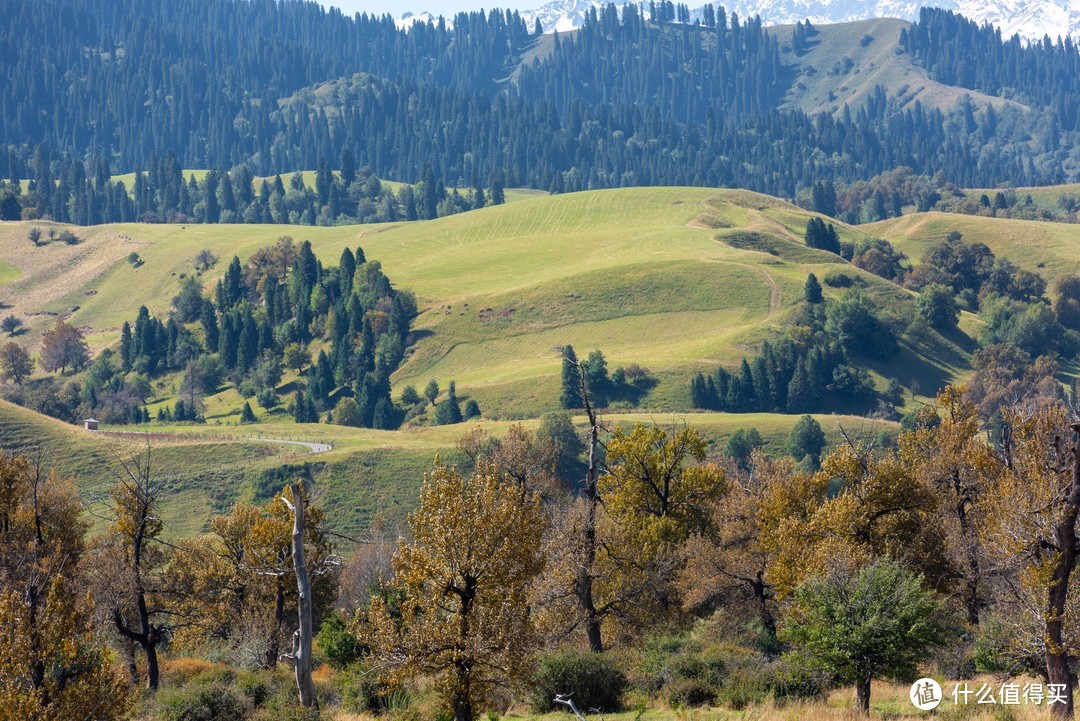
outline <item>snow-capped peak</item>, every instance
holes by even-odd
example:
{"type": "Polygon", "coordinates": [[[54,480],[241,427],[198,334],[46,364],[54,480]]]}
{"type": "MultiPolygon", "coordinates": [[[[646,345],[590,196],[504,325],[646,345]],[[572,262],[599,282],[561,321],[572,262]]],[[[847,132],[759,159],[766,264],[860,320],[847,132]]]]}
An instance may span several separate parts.
{"type": "MultiPolygon", "coordinates": [[[[876,18],[897,18],[915,21],[922,6],[935,6],[953,10],[981,24],[987,22],[1000,29],[1006,38],[1016,34],[1027,40],[1040,40],[1046,35],[1053,39],[1066,35],[1080,38],[1080,0],[727,0],[720,3],[728,13],[737,13],[740,18],[760,16],[765,25],[785,25],[808,19],[815,24],[841,23],[876,18]]],[[[521,13],[529,29],[538,18],[545,33],[564,32],[581,27],[590,9],[603,7],[606,3],[601,0],[554,0],[534,10],[521,13]]],[[[691,20],[701,18],[701,7],[690,11],[691,20]]],[[[648,3],[641,3],[643,11],[648,18],[648,3]]]]}
{"type": "MultiPolygon", "coordinates": [[[[409,12],[404,13],[399,19],[395,20],[395,24],[398,29],[408,31],[417,23],[424,23],[434,25],[438,23],[439,18],[426,11],[416,14],[409,12]]],[[[444,22],[447,28],[451,28],[452,24],[450,20],[444,18],[444,22]]]]}

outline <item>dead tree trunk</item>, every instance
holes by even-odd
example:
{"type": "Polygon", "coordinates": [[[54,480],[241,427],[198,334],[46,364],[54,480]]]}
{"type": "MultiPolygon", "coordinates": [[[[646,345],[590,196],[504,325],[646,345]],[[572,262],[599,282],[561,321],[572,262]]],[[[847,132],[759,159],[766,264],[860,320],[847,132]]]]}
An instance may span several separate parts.
{"type": "Polygon", "coordinates": [[[585,496],[588,506],[583,537],[582,562],[575,585],[575,593],[581,611],[590,648],[593,652],[601,653],[604,649],[601,633],[601,618],[596,608],[593,593],[593,582],[597,543],[596,534],[597,511],[599,503],[598,480],[598,446],[599,430],[595,411],[591,406],[584,376],[584,371],[578,362],[581,393],[590,426],[589,435],[588,467],[585,488],[585,496]]]}
{"type": "Polygon", "coordinates": [[[305,526],[305,510],[301,484],[297,482],[290,485],[293,501],[290,505],[294,513],[294,524],[292,536],[292,554],[298,590],[298,605],[299,627],[293,636],[292,653],[286,656],[293,664],[300,701],[303,706],[318,709],[318,702],[312,677],[312,657],[313,613],[311,586],[305,562],[304,546],[305,526]]]}

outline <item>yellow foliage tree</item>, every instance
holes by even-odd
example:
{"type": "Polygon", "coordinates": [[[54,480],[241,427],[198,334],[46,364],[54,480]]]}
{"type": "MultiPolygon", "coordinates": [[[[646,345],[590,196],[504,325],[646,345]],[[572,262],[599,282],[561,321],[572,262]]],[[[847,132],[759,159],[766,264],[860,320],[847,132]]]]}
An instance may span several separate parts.
{"type": "Polygon", "coordinates": [[[712,522],[711,506],[726,492],[727,484],[724,469],[706,461],[706,443],[697,431],[688,427],[665,429],[638,423],[631,431],[617,430],[607,444],[607,473],[600,477],[598,486],[604,509],[598,528],[599,546],[595,587],[600,617],[615,616],[628,625],[652,624],[679,608],[675,578],[684,561],[685,543],[693,533],[707,532],[712,522]]]}
{"type": "Polygon", "coordinates": [[[983,588],[983,549],[979,530],[983,511],[983,499],[986,488],[993,483],[1003,470],[1003,463],[983,438],[980,428],[978,410],[963,387],[949,386],[937,395],[938,410],[928,408],[914,430],[899,437],[899,457],[917,472],[938,496],[941,524],[946,533],[944,551],[954,575],[950,582],[970,624],[979,625],[981,609],[987,601],[983,588]]]}
{"type": "Polygon", "coordinates": [[[729,491],[712,505],[709,531],[695,533],[687,543],[685,564],[679,573],[677,583],[685,608],[700,613],[707,613],[719,607],[741,622],[749,617],[760,623],[767,641],[775,642],[777,630],[775,592],[767,577],[772,558],[762,545],[759,512],[762,500],[779,486],[785,486],[794,473],[794,461],[789,458],[774,460],[765,459],[759,450],[754,452],[750,472],[729,475],[729,491]]]}
{"type": "MultiPolygon", "coordinates": [[[[291,492],[287,486],[281,495],[263,507],[239,501],[229,515],[215,516],[211,521],[211,535],[179,543],[168,568],[170,594],[174,601],[173,616],[178,619],[173,641],[182,648],[197,649],[209,643],[221,644],[238,664],[271,668],[276,666],[285,640],[295,627],[297,590],[292,560],[292,517],[283,497],[291,501],[291,492]]],[[[329,537],[322,525],[323,511],[320,505],[306,506],[305,558],[312,580],[313,602],[316,609],[327,608],[336,594],[338,563],[329,537]]]]}
{"type": "Polygon", "coordinates": [[[91,605],[79,597],[78,565],[82,556],[85,525],[80,519],[81,508],[74,484],[43,474],[40,462],[31,462],[24,457],[0,454],[0,720],[27,721],[94,718],[105,721],[127,717],[130,710],[130,689],[112,673],[110,654],[93,633],[91,605]]]}
{"type": "Polygon", "coordinates": [[[762,545],[774,558],[766,577],[783,597],[809,577],[823,574],[830,563],[841,560],[856,569],[880,557],[892,557],[923,573],[934,587],[952,574],[940,552],[944,536],[937,519],[937,499],[931,488],[899,454],[892,452],[877,455],[855,441],[842,445],[823,460],[821,470],[812,475],[794,474],[786,484],[776,484],[762,500],[759,513],[762,545]]]}
{"type": "Polygon", "coordinates": [[[535,635],[528,611],[528,588],[543,566],[540,541],[546,524],[539,495],[502,476],[497,468],[482,460],[469,478],[439,462],[425,480],[418,509],[409,517],[412,541],[401,541],[394,559],[395,584],[405,597],[396,616],[381,597],[374,599],[368,614],[374,657],[391,683],[400,683],[412,677],[435,675],[440,690],[458,721],[471,721],[476,708],[490,698],[494,688],[522,677],[535,635]]]}
{"type": "Polygon", "coordinates": [[[1034,666],[1051,684],[1062,685],[1068,702],[1050,705],[1057,717],[1072,717],[1075,680],[1072,668],[1080,654],[1080,603],[1076,593],[1070,593],[1070,582],[1078,560],[1077,524],[1080,507],[1080,424],[1071,421],[1064,407],[1054,406],[1025,415],[1010,413],[1003,441],[1007,468],[988,490],[983,535],[989,552],[1003,570],[1001,577],[1009,590],[999,598],[994,617],[1000,634],[1004,636],[1003,651],[1017,660],[1034,666]]]}

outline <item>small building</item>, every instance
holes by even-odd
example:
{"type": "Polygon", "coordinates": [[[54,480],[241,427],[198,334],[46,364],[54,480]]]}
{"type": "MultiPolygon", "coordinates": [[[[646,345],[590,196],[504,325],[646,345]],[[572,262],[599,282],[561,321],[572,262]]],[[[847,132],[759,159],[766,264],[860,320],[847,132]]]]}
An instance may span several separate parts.
{"type": "Polygon", "coordinates": [[[99,421],[93,418],[89,418],[84,421],[84,426],[86,430],[93,431],[98,431],[99,421]]]}

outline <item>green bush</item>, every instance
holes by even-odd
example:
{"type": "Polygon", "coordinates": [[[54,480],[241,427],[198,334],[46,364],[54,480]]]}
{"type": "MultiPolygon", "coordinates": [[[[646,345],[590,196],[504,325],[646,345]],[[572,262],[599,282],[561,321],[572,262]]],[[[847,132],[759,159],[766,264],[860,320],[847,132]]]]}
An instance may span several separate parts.
{"type": "Polygon", "coordinates": [[[271,694],[271,688],[264,674],[249,671],[240,673],[236,679],[235,685],[239,692],[249,699],[254,706],[258,707],[265,703],[271,694]]]}
{"type": "Polygon", "coordinates": [[[378,679],[377,674],[364,664],[353,664],[340,671],[334,678],[333,685],[340,699],[341,704],[344,710],[350,713],[358,714],[369,711],[376,712],[386,706],[383,696],[384,690],[378,679]]]}
{"type": "Polygon", "coordinates": [[[808,668],[806,664],[797,659],[789,657],[784,657],[772,663],[768,672],[768,683],[772,690],[773,697],[778,700],[791,699],[808,699],[821,697],[832,687],[827,677],[820,673],[808,668]]]}
{"type": "Polygon", "coordinates": [[[763,702],[768,695],[769,688],[765,678],[760,672],[739,669],[732,672],[721,684],[717,698],[720,704],[733,710],[743,710],[749,706],[763,702]]]}
{"type": "Polygon", "coordinates": [[[698,678],[681,678],[672,682],[665,687],[665,696],[668,704],[675,708],[681,708],[711,705],[714,701],[716,694],[716,689],[705,681],[698,678]]]}
{"type": "Polygon", "coordinates": [[[841,271],[834,271],[825,275],[823,282],[827,285],[834,288],[850,288],[856,286],[865,286],[865,281],[860,277],[841,271]]]}
{"type": "Polygon", "coordinates": [[[627,678],[613,659],[602,654],[568,649],[540,656],[531,684],[530,703],[536,712],[545,712],[555,708],[553,700],[557,694],[570,695],[579,709],[595,708],[605,712],[618,710],[621,705],[621,696],[627,685],[627,678]]]}
{"type": "Polygon", "coordinates": [[[331,667],[341,669],[359,660],[362,649],[357,637],[349,632],[343,619],[336,613],[331,613],[323,621],[316,639],[319,648],[331,667]]]}
{"type": "Polygon", "coordinates": [[[162,721],[244,721],[250,709],[249,705],[231,688],[223,683],[195,683],[175,689],[164,689],[158,693],[159,717],[162,721]]]}
{"type": "Polygon", "coordinates": [[[675,636],[655,636],[646,640],[643,655],[639,664],[639,669],[645,678],[644,691],[649,694],[654,695],[670,680],[667,675],[668,665],[672,656],[682,651],[687,644],[687,639],[675,636]]]}

